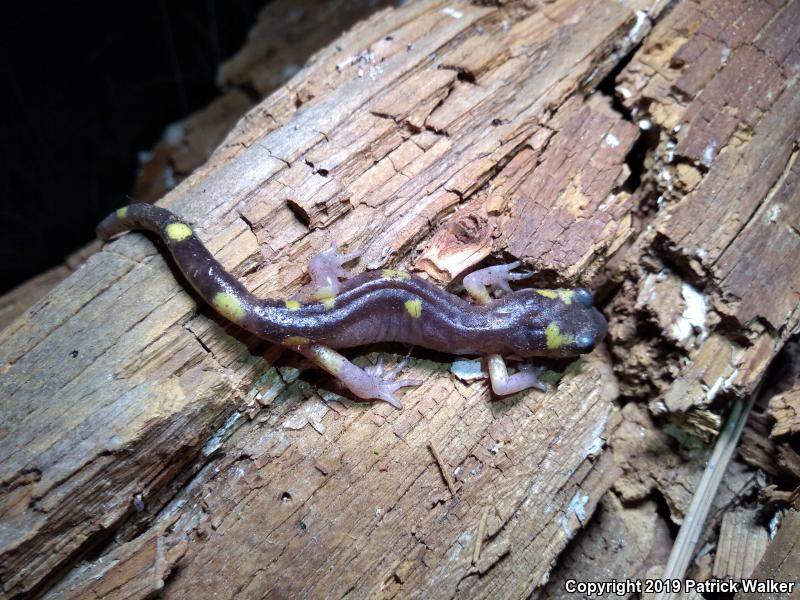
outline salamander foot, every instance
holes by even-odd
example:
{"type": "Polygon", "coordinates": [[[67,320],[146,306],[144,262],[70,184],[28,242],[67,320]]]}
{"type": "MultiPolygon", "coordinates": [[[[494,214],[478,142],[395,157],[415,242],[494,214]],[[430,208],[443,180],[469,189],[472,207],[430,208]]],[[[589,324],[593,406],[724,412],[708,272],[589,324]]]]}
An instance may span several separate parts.
{"type": "Polygon", "coordinates": [[[316,364],[339,379],[354,395],[365,400],[382,400],[397,408],[402,408],[401,400],[395,395],[401,388],[421,385],[424,381],[416,379],[403,379],[396,381],[391,380],[408,364],[408,356],[390,371],[384,371],[382,356],[374,365],[364,368],[359,367],[334,350],[321,344],[311,344],[306,346],[301,346],[296,349],[316,364]]]}
{"type": "Polygon", "coordinates": [[[309,263],[308,271],[312,281],[310,293],[310,297],[314,299],[331,298],[337,294],[341,286],[340,279],[348,279],[352,274],[346,269],[342,265],[360,256],[360,252],[341,254],[337,252],[335,244],[332,244],[329,248],[316,255],[309,263]]]}
{"type": "Polygon", "coordinates": [[[512,290],[508,282],[525,279],[531,276],[532,272],[511,273],[522,264],[519,260],[505,265],[498,265],[478,270],[466,276],[463,282],[464,288],[473,299],[479,303],[487,303],[491,301],[490,291],[499,291],[509,294],[512,290]]]}
{"type": "Polygon", "coordinates": [[[487,359],[489,375],[492,388],[495,394],[502,396],[513,394],[526,389],[533,388],[543,391],[547,391],[549,386],[539,380],[539,376],[545,368],[526,363],[518,364],[516,374],[509,375],[503,358],[499,355],[488,355],[487,359]]]}
{"type": "Polygon", "coordinates": [[[376,362],[376,364],[362,369],[370,380],[367,384],[369,397],[386,401],[394,407],[399,409],[403,407],[400,399],[395,396],[395,392],[405,387],[420,386],[424,381],[417,379],[403,379],[395,381],[393,379],[409,364],[409,357],[406,357],[390,370],[384,370],[383,357],[381,354],[376,362]]]}

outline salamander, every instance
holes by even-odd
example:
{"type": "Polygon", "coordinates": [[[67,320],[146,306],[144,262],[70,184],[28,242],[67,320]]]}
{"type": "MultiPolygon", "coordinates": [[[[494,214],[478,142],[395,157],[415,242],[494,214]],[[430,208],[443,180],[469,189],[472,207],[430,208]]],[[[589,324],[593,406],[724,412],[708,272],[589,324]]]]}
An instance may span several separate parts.
{"type": "Polygon", "coordinates": [[[381,363],[362,369],[334,350],[384,341],[402,342],[452,354],[485,355],[493,392],[502,396],[530,388],[547,389],[538,379],[538,369],[524,362],[509,376],[504,358],[569,357],[590,352],[607,333],[607,321],[593,305],[593,296],[587,289],[523,289],[512,291],[508,281],[523,279],[531,274],[512,272],[520,263],[488,267],[465,276],[464,287],[474,302],[468,301],[404,270],[386,269],[351,276],[342,266],[357,255],[340,255],[333,246],[312,259],[309,268],[313,292],[303,300],[292,298],[278,300],[257,298],[215,260],[189,226],[170,211],[150,204],[132,204],[109,215],[97,226],[98,237],[105,241],[128,230],[149,230],[160,236],[189,283],[219,314],[261,338],[299,352],[336,377],[358,398],[383,400],[400,409],[399,389],[422,384],[419,380],[405,379],[393,380],[405,364],[385,372],[381,363]],[[491,294],[503,293],[497,300],[491,294]]]}

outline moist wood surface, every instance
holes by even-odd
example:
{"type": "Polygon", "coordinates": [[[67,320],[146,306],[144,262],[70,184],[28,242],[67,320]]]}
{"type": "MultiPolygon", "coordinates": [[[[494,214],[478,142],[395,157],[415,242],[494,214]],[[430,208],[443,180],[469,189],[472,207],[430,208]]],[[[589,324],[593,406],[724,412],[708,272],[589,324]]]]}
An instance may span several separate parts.
{"type": "MultiPolygon", "coordinates": [[[[798,48],[800,2],[744,3],[730,11],[708,2],[448,2],[425,0],[383,10],[344,34],[238,123],[214,155],[160,202],[186,219],[225,266],[261,296],[288,297],[306,282],[305,264],[330,243],[362,251],[360,268],[404,267],[448,285],[481,261],[518,258],[539,272],[534,282],[595,288],[612,323],[607,346],[571,365],[549,393],[530,391],[493,403],[485,381],[454,376],[449,357],[415,352],[408,375],[426,382],[406,395],[404,410],[341,398],[334,381],[299,369],[300,361],[224,322],[189,294],[148,237],[132,233],[108,245],[0,334],[0,395],[4,417],[0,437],[0,576],[3,596],[92,597],[508,597],[552,596],[569,573],[593,572],[591,537],[570,546],[570,559],[554,572],[562,553],[608,492],[593,533],[600,539],[658,515],[653,498],[665,498],[670,519],[681,522],[711,441],[731,399],[750,393],[797,326],[800,264],[784,259],[798,251],[798,48]],[[675,437],[699,435],[690,460],[675,437]]],[[[668,550],[666,521],[659,521],[635,539],[640,569],[655,568],[668,550]]],[[[755,483],[753,472],[736,463],[713,518],[755,483]]],[[[790,392],[774,402],[783,441],[795,432],[790,392]]]]}

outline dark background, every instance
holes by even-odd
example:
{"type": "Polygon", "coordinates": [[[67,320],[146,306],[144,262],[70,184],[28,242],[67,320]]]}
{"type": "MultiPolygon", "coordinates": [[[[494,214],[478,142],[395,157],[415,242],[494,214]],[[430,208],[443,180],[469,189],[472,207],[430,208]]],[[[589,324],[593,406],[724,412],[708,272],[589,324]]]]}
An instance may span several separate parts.
{"type": "Polygon", "coordinates": [[[133,2],[10,3],[0,18],[0,77],[2,81],[0,147],[0,294],[49,268],[62,263],[66,256],[94,238],[94,226],[107,212],[126,203],[137,171],[137,153],[151,149],[169,124],[203,107],[220,94],[215,81],[218,64],[238,51],[266,0],[203,0],[176,2],[146,0],[133,2]]]}

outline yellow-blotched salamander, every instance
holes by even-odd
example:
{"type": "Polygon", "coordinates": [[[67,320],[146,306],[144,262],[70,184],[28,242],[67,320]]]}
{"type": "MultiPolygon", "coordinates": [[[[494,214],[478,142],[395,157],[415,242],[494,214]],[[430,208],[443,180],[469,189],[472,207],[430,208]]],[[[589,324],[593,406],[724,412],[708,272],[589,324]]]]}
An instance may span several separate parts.
{"type": "Polygon", "coordinates": [[[338,378],[359,398],[384,400],[399,408],[401,403],[395,394],[401,388],[422,383],[416,380],[392,380],[398,369],[384,374],[381,364],[363,370],[333,349],[393,340],[455,354],[479,354],[488,356],[489,374],[494,392],[502,396],[532,387],[543,388],[533,367],[523,363],[516,374],[509,375],[502,357],[567,357],[590,352],[607,332],[607,321],[593,305],[593,297],[587,289],[524,289],[513,292],[507,282],[526,276],[511,271],[520,263],[491,267],[469,274],[463,284],[476,303],[469,302],[405,271],[389,269],[363,273],[341,282],[348,275],[341,265],[354,256],[337,254],[333,247],[314,258],[309,268],[315,290],[308,301],[259,299],[252,294],[214,259],[189,226],[168,210],[148,204],[134,204],[112,213],[98,225],[97,234],[103,241],[130,229],[152,230],[163,239],[187,280],[218,313],[261,338],[295,349],[338,378]],[[498,289],[507,293],[497,300],[492,299],[488,289],[498,289]]]}

